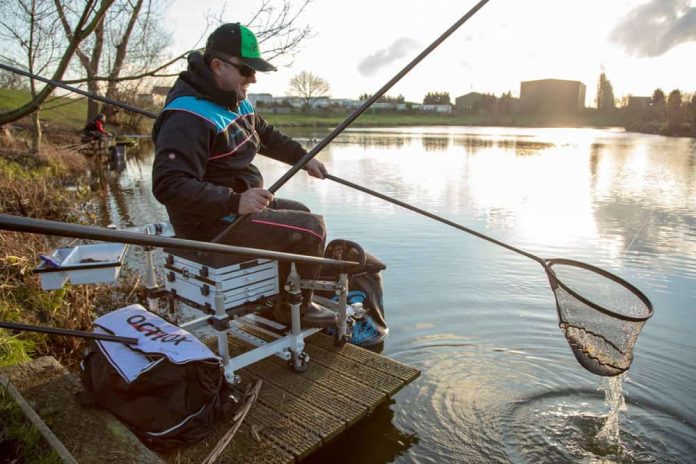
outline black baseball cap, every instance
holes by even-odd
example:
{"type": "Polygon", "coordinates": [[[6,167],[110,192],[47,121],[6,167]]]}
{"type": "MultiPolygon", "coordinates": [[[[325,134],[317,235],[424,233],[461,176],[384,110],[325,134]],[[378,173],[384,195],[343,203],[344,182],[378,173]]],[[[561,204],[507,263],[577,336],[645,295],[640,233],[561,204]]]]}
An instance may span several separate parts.
{"type": "Polygon", "coordinates": [[[228,23],[222,25],[210,34],[207,40],[205,52],[214,56],[216,52],[240,58],[242,62],[257,71],[264,72],[275,71],[278,69],[267,61],[262,58],[260,52],[256,36],[247,28],[237,23],[228,23]]]}

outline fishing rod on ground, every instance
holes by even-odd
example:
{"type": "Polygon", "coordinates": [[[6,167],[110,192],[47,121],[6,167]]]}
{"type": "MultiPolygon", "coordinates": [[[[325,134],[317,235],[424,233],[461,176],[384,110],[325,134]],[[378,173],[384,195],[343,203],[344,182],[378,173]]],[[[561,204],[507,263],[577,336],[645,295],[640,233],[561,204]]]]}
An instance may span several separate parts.
{"type": "Polygon", "coordinates": [[[138,345],[138,339],[129,337],[122,337],[113,335],[90,332],[72,330],[50,327],[39,326],[10,322],[0,321],[0,328],[22,331],[27,331],[80,338],[105,341],[117,342],[130,345],[138,345]]]}

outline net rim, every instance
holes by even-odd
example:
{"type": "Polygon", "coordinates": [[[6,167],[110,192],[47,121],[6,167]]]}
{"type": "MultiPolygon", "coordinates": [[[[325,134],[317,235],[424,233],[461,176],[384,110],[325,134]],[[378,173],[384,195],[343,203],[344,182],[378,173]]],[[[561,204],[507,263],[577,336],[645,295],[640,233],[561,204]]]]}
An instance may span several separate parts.
{"type": "Polygon", "coordinates": [[[553,278],[556,283],[571,295],[592,308],[609,316],[623,320],[633,322],[646,322],[654,313],[653,305],[646,295],[637,288],[625,280],[601,268],[579,261],[562,258],[545,259],[545,269],[553,278]],[[621,314],[598,305],[577,293],[561,281],[551,267],[557,264],[573,266],[593,271],[623,286],[629,290],[639,299],[644,303],[648,310],[648,314],[644,316],[638,317],[621,314]]]}

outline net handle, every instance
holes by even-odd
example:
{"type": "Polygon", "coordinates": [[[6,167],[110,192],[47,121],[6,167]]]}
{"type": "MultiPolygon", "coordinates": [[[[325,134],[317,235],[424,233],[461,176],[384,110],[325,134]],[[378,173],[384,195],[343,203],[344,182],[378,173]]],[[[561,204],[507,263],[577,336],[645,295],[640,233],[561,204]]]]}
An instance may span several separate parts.
{"type": "Polygon", "coordinates": [[[560,258],[547,259],[543,265],[552,282],[552,286],[556,285],[561,287],[575,298],[594,309],[611,317],[631,322],[644,322],[652,316],[654,312],[652,304],[645,294],[628,282],[621,278],[603,269],[578,261],[560,258]],[[643,302],[648,309],[647,316],[637,317],[620,314],[602,307],[580,295],[562,282],[551,267],[556,264],[568,265],[590,270],[603,276],[625,287],[643,302]]]}

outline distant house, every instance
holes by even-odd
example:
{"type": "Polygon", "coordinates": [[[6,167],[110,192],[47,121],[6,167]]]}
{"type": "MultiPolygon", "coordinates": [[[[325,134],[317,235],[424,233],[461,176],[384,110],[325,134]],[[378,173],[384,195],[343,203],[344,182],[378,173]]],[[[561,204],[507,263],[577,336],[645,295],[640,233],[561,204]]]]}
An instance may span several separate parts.
{"type": "Polygon", "coordinates": [[[136,104],[139,106],[150,108],[157,106],[155,102],[155,96],[152,94],[137,94],[135,98],[136,98],[136,104]]]}
{"type": "Polygon", "coordinates": [[[331,99],[327,96],[323,96],[319,97],[311,98],[310,102],[310,106],[313,108],[325,108],[331,105],[331,99]]]}
{"type": "Polygon", "coordinates": [[[157,107],[163,107],[166,100],[166,97],[171,87],[165,86],[154,86],[152,90],[153,104],[157,107]]]}
{"type": "Polygon", "coordinates": [[[577,81],[553,79],[545,79],[541,80],[521,82],[520,99],[521,111],[528,113],[561,113],[570,114],[582,111],[585,107],[585,102],[586,86],[581,82],[577,81]]]}
{"type": "MultiPolygon", "coordinates": [[[[273,104],[288,104],[294,108],[299,109],[303,108],[307,105],[307,101],[305,98],[297,96],[281,96],[279,97],[273,97],[273,104]]],[[[331,104],[329,96],[320,96],[320,97],[311,98],[309,106],[312,108],[323,108],[328,106],[331,104]]]]}
{"type": "Polygon", "coordinates": [[[452,113],[452,108],[453,108],[451,104],[424,104],[420,107],[422,111],[436,112],[439,113],[452,113]]]}
{"type": "Polygon", "coordinates": [[[363,102],[358,100],[350,99],[331,99],[329,103],[333,106],[338,106],[346,108],[356,108],[360,106],[363,102]]]}
{"type": "Polygon", "coordinates": [[[253,106],[269,106],[273,104],[273,96],[269,93],[251,93],[247,95],[247,99],[250,101],[253,106]],[[261,105],[258,104],[261,103],[261,105]]]}
{"type": "Polygon", "coordinates": [[[382,102],[376,101],[378,102],[373,103],[371,107],[372,108],[378,110],[397,110],[398,103],[386,102],[382,102]]]}

